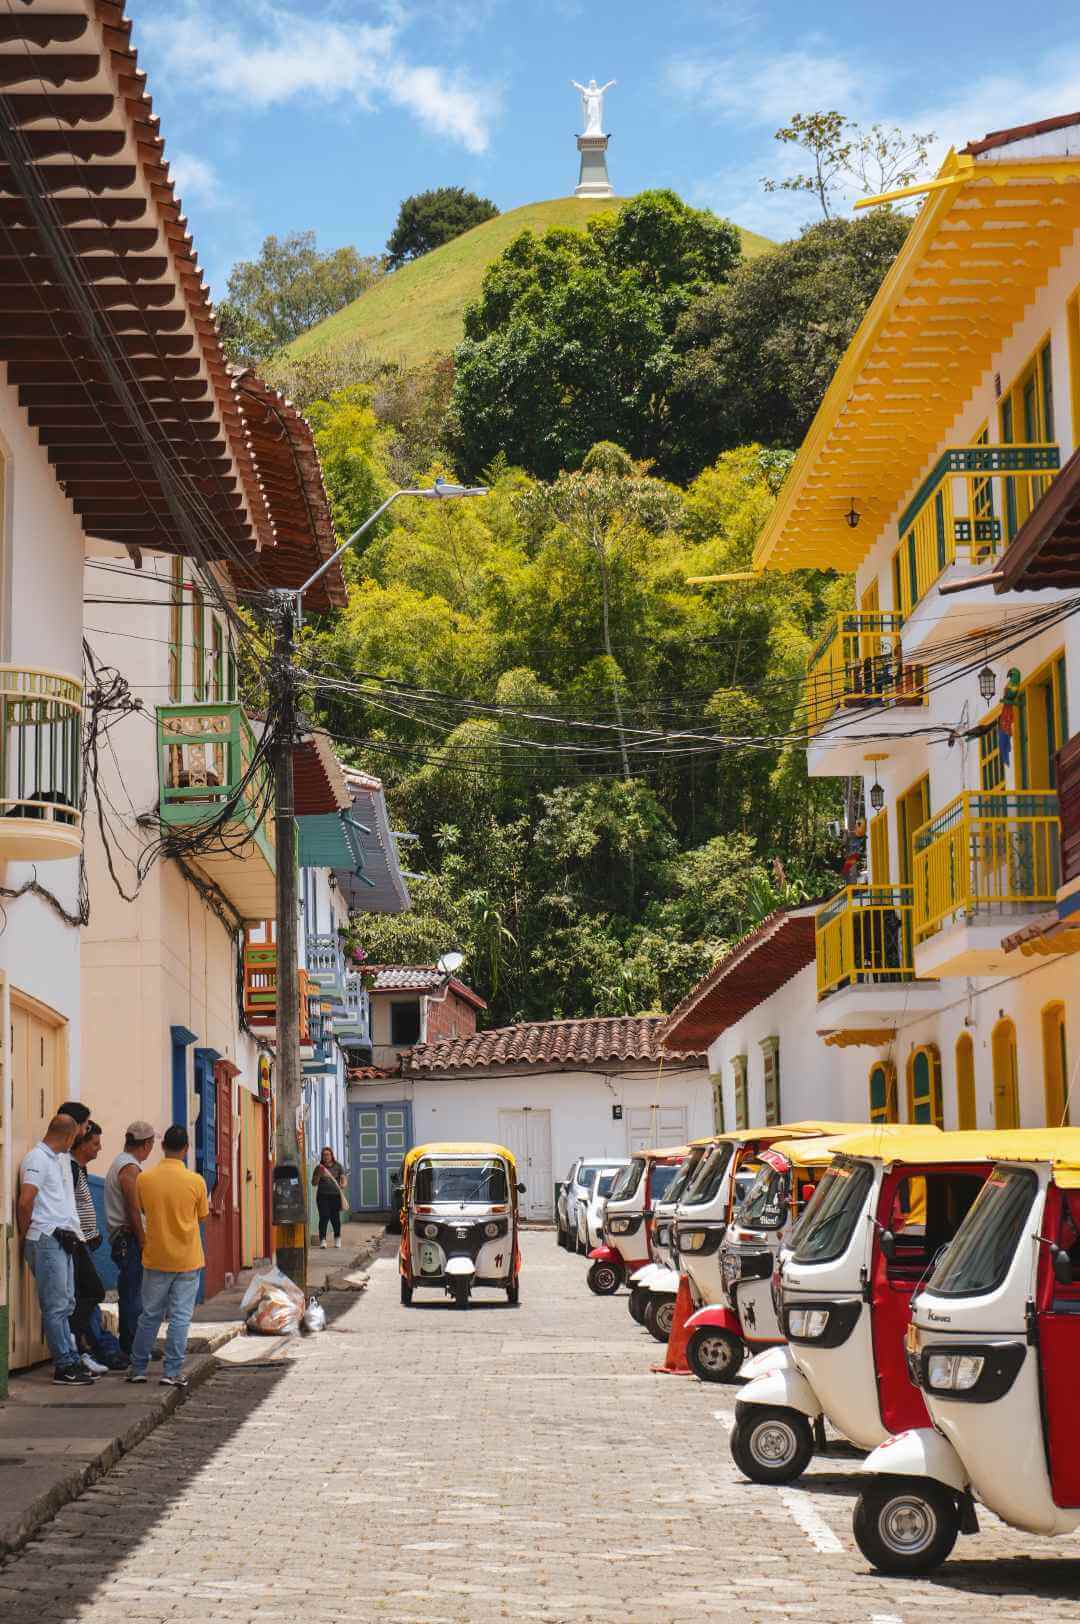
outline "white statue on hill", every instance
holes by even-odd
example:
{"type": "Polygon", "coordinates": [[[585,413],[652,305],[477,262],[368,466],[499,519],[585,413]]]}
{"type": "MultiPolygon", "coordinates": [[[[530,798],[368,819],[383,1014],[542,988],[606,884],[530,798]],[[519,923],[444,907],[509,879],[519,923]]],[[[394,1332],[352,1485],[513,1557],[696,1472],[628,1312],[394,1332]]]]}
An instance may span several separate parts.
{"type": "Polygon", "coordinates": [[[581,95],[584,122],[583,135],[603,135],[603,99],[606,92],[615,86],[616,81],[610,81],[602,87],[598,87],[596,79],[592,78],[587,87],[571,80],[572,85],[581,95]]]}

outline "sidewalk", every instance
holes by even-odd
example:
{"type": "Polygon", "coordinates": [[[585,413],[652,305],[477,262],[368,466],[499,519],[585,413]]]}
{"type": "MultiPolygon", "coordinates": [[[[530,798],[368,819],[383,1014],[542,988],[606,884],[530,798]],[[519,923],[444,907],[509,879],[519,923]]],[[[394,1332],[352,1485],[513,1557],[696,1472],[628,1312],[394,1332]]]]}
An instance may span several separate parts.
{"type": "MultiPolygon", "coordinates": [[[[57,1510],[103,1474],[186,1400],[177,1390],[159,1387],[156,1377],[161,1365],[154,1363],[147,1385],[127,1384],[121,1374],[103,1376],[93,1387],[71,1391],[54,1386],[49,1363],[11,1377],[8,1401],[0,1405],[0,1558],[24,1544],[57,1510]]],[[[235,1287],[197,1309],[188,1344],[187,1372],[193,1392],[232,1351],[226,1347],[244,1330],[238,1306],[253,1271],[244,1271],[235,1287]]],[[[350,1223],[343,1226],[342,1249],[312,1250],[309,1262],[310,1289],[331,1292],[357,1290],[365,1267],[384,1233],[381,1225],[350,1223]]],[[[229,1363],[282,1355],[291,1338],[250,1338],[242,1337],[229,1363]]]]}

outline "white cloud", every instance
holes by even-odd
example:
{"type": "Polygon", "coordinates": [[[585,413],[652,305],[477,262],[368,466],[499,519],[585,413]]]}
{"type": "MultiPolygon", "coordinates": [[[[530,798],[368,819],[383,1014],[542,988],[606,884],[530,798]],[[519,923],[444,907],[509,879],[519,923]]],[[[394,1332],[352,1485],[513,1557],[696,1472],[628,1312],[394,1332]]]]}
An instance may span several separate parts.
{"type": "Polygon", "coordinates": [[[221,206],[226,200],[223,194],[219,177],[211,164],[194,154],[183,150],[179,150],[169,155],[170,174],[178,195],[186,206],[193,204],[208,207],[221,206]]]}
{"type": "Polygon", "coordinates": [[[346,101],[352,106],[371,111],[384,101],[408,111],[425,129],[478,155],[488,148],[490,126],[499,108],[495,87],[478,85],[439,66],[412,62],[401,49],[400,36],[408,15],[396,6],[383,24],[344,22],[258,0],[241,0],[244,28],[223,27],[208,0],[189,0],[183,11],[143,23],[143,32],[167,55],[171,74],[203,93],[260,110],[315,95],[324,101],[346,101]]]}
{"type": "Polygon", "coordinates": [[[753,125],[785,123],[796,111],[835,108],[849,114],[864,104],[868,83],[866,71],[843,56],[809,46],[768,57],[739,54],[672,58],[665,67],[664,84],[670,96],[684,102],[689,113],[703,108],[722,117],[732,117],[753,125]]]}

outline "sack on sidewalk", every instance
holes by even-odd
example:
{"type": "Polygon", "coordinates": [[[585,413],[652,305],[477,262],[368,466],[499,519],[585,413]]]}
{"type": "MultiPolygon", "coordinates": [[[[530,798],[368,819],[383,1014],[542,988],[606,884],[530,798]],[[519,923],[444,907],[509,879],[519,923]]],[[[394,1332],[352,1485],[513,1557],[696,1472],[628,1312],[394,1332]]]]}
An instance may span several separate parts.
{"type": "Polygon", "coordinates": [[[298,1331],[306,1307],[303,1292],[276,1266],[253,1277],[242,1298],[240,1306],[248,1332],[253,1334],[274,1335],[292,1334],[298,1331]]]}

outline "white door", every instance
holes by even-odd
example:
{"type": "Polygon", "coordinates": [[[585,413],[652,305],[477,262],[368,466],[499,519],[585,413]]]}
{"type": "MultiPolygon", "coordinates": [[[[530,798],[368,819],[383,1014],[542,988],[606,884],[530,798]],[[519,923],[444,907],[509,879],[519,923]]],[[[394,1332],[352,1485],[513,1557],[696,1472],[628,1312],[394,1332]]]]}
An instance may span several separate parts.
{"type": "Polygon", "coordinates": [[[519,1180],[527,1187],[520,1199],[520,1211],[523,1218],[534,1220],[550,1220],[553,1216],[553,1193],[550,1109],[523,1108],[519,1110],[499,1109],[499,1140],[514,1153],[518,1166],[519,1180]]]}
{"type": "Polygon", "coordinates": [[[687,1132],[687,1111],[685,1106],[649,1106],[631,1108],[629,1113],[628,1134],[630,1155],[641,1149],[675,1147],[685,1143],[687,1132]]]}

